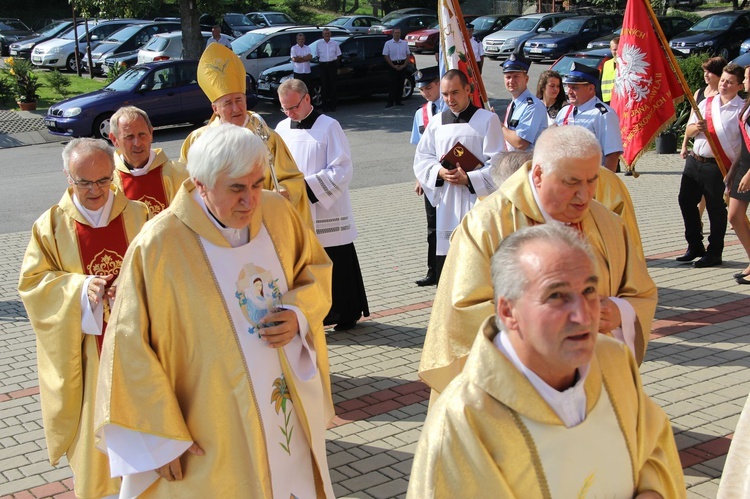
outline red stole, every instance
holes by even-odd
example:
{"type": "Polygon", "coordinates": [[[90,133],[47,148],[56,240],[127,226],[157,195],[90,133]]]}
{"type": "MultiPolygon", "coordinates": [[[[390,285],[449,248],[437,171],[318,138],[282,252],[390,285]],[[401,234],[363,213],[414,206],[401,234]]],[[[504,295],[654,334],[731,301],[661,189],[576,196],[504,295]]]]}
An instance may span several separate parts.
{"type": "Polygon", "coordinates": [[[423,125],[425,129],[426,128],[429,122],[429,115],[428,111],[427,106],[433,104],[430,102],[428,102],[423,105],[422,112],[423,125]]]}
{"type": "Polygon", "coordinates": [[[718,137],[714,124],[712,114],[712,102],[715,96],[711,96],[706,99],[705,115],[707,127],[707,131],[718,150],[722,162],[725,168],[729,168],[731,166],[732,162],[726,154],[718,137]]]}
{"type": "Polygon", "coordinates": [[[123,191],[127,198],[145,203],[148,207],[152,217],[165,209],[169,204],[165,190],[162,177],[162,165],[151,170],[145,175],[137,177],[118,170],[117,172],[120,176],[123,191]]]}
{"type": "MultiPolygon", "coordinates": [[[[80,257],[84,274],[100,276],[113,275],[115,276],[108,286],[117,278],[129,243],[121,213],[105,227],[96,228],[76,221],[76,232],[80,257]]],[[[97,338],[97,346],[100,354],[109,315],[109,305],[105,294],[103,299],[104,317],[102,332],[97,338]]]]}

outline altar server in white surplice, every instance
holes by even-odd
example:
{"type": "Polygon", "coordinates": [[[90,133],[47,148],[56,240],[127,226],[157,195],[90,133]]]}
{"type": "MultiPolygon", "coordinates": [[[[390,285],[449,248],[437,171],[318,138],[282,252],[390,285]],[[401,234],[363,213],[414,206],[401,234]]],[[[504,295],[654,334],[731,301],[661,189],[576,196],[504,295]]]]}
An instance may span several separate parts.
{"type": "Polygon", "coordinates": [[[277,125],[276,131],[283,139],[304,176],[314,224],[317,236],[333,263],[332,308],[324,324],[336,324],[335,329],[340,331],[353,328],[362,316],[369,316],[369,309],[363,281],[354,243],[357,233],[349,193],[349,184],[354,173],[349,143],[339,123],[334,119],[317,111],[313,108],[307,86],[300,80],[291,79],[283,83],[278,90],[281,106],[288,118],[277,125]]]}
{"type": "MultiPolygon", "coordinates": [[[[472,92],[465,75],[457,70],[450,70],[441,78],[441,94],[448,109],[431,118],[418,145],[414,160],[414,172],[426,196],[437,211],[437,249],[436,268],[438,280],[449,248],[451,233],[477,201],[477,197],[487,196],[496,189],[490,173],[491,166],[499,154],[506,151],[500,120],[495,113],[476,107],[471,101],[472,92]],[[458,161],[458,168],[453,165],[443,166],[443,156],[456,146],[458,141],[481,162],[481,166],[467,172],[458,161]]],[[[464,163],[464,167],[475,166],[464,163]]]]}
{"type": "Polygon", "coordinates": [[[100,446],[108,452],[112,474],[123,477],[123,490],[128,497],[194,497],[333,498],[333,493],[327,463],[324,432],[333,415],[327,353],[322,321],[329,308],[331,264],[320,245],[290,203],[276,193],[263,190],[269,151],[260,138],[244,127],[226,124],[207,129],[192,145],[187,157],[190,179],[185,181],[171,204],[133,243],[125,258],[118,296],[103,349],[97,398],[96,428],[100,446]]]}

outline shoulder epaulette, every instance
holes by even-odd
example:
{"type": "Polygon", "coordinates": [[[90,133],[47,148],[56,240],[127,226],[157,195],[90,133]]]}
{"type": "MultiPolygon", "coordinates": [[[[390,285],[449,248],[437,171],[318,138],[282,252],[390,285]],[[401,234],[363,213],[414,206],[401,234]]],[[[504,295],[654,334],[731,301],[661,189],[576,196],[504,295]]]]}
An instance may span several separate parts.
{"type": "Polygon", "coordinates": [[[533,105],[534,103],[534,101],[532,97],[527,97],[527,101],[526,101],[528,105],[533,105]]]}
{"type": "Polygon", "coordinates": [[[602,103],[596,103],[595,106],[599,110],[601,114],[606,114],[608,111],[607,107],[602,103]]]}

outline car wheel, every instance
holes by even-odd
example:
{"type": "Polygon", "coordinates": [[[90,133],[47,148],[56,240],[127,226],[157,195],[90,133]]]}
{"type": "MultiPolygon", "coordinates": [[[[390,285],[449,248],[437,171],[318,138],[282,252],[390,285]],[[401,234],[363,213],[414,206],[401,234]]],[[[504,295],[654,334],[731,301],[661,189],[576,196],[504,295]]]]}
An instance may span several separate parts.
{"type": "Polygon", "coordinates": [[[717,52],[717,56],[724,58],[727,62],[731,59],[730,55],[730,51],[728,47],[721,47],[717,52]]]}
{"type": "Polygon", "coordinates": [[[110,120],[113,113],[103,113],[96,118],[93,125],[92,130],[92,135],[96,138],[101,138],[109,141],[110,124],[110,120]]]}
{"type": "Polygon", "coordinates": [[[314,107],[318,107],[322,106],[323,102],[322,93],[322,87],[320,83],[315,83],[312,86],[311,92],[310,90],[311,101],[314,107]]]}
{"type": "Polygon", "coordinates": [[[75,54],[74,53],[70,55],[69,55],[66,61],[66,69],[71,72],[77,72],[77,67],[75,58],[75,54]]]}
{"type": "Polygon", "coordinates": [[[404,81],[404,85],[402,93],[402,99],[407,99],[411,97],[414,91],[415,82],[411,77],[407,77],[404,81]]]}

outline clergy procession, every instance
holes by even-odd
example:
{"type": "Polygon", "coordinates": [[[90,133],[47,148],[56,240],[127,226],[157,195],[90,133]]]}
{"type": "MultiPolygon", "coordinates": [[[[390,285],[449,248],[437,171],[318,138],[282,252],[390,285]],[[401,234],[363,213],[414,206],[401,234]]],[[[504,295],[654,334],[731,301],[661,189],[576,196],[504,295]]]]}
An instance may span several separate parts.
{"type": "MultiPolygon", "coordinates": [[[[645,249],[655,234],[639,226],[632,181],[618,172],[633,174],[621,86],[610,90],[612,105],[600,101],[597,69],[574,63],[568,74],[545,75],[563,85],[568,104],[552,110],[529,79],[530,61],[517,52],[501,64],[502,83],[511,96],[507,107],[493,109],[482,92],[481,67],[472,56],[468,69],[451,65],[449,55],[439,66],[423,68],[414,79],[423,100],[410,119],[414,155],[402,161],[416,181],[410,200],[419,237],[427,236],[427,258],[421,245],[408,247],[428,269],[416,283],[424,302],[400,304],[396,294],[388,311],[369,305],[382,294],[359,261],[372,258],[373,243],[354,241],[374,229],[354,217],[362,209],[350,188],[357,169],[347,127],[314,105],[304,79],[288,78],[277,90],[284,119],[274,127],[247,107],[245,70],[239,57],[221,43],[208,43],[199,63],[198,83],[212,104],[213,118],[186,136],[177,159],[154,147],[154,131],[148,114],[134,106],[122,107],[111,118],[110,145],[95,139],[71,139],[61,154],[67,189],[60,200],[35,221],[21,266],[18,290],[35,335],[41,411],[49,463],[69,463],[75,497],[333,498],[337,496],[430,498],[597,497],[667,499],[688,497],[683,435],[677,437],[660,392],[650,398],[644,385],[656,376],[647,364],[663,308],[645,249]],[[377,359],[385,373],[390,359],[381,356],[389,338],[365,334],[369,324],[391,315],[425,309],[412,328],[419,334],[408,385],[399,385],[383,374],[377,393],[343,394],[362,388],[356,366],[343,370],[337,343],[343,337],[377,359]],[[398,476],[371,483],[358,473],[392,466],[395,452],[350,453],[331,433],[375,416],[406,425],[420,418],[409,439],[398,444],[409,453],[398,476]]],[[[750,223],[745,215],[750,197],[750,112],[737,91],[750,88],[747,70],[725,63],[715,94],[700,103],[686,129],[692,144],[678,188],[687,249],[675,261],[701,268],[721,266],[728,219],[750,260],[750,223]],[[704,199],[711,227],[701,228],[700,200],[704,199]]],[[[723,498],[750,497],[750,404],[738,423],[719,493],[723,498]]],[[[385,214],[387,195],[372,194],[368,206],[385,214]]],[[[750,284],[750,265],[733,277],[738,284],[750,284]]],[[[360,445],[368,432],[364,426],[347,433],[360,445]]],[[[446,31],[466,32],[462,21],[446,31]]],[[[391,261],[378,253],[385,273],[391,261]]],[[[336,111],[335,93],[325,110],[336,111]]]]}

